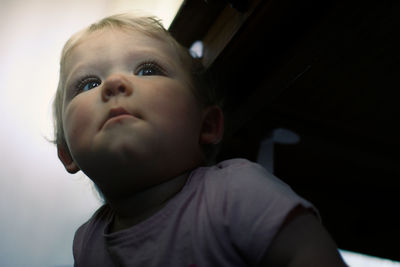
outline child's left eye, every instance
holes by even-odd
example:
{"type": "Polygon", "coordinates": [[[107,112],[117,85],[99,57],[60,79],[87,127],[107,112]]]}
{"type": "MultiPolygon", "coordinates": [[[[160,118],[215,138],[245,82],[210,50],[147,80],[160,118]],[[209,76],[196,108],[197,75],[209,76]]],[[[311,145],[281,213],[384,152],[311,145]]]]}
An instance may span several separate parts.
{"type": "Polygon", "coordinates": [[[139,66],[138,70],[136,71],[136,75],[141,76],[159,76],[159,75],[163,76],[165,75],[165,71],[157,64],[153,62],[146,62],[139,66]]]}

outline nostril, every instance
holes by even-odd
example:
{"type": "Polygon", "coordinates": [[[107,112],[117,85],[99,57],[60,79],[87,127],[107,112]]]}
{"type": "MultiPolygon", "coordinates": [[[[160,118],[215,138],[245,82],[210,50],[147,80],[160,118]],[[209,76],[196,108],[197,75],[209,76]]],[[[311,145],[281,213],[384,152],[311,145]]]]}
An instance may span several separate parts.
{"type": "Polygon", "coordinates": [[[118,90],[120,91],[118,92],[125,93],[125,91],[126,91],[124,86],[119,86],[118,90]]]}
{"type": "Polygon", "coordinates": [[[112,90],[108,89],[107,88],[105,92],[107,96],[112,96],[113,94],[112,90]]]}

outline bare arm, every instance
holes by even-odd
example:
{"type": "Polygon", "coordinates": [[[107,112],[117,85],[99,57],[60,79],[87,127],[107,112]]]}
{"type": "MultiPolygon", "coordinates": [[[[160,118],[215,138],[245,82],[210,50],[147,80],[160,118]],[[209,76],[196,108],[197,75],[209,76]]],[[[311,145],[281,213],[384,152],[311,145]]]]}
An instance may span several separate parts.
{"type": "Polygon", "coordinates": [[[259,266],[271,266],[278,267],[282,266],[295,267],[316,267],[320,266],[327,267],[342,267],[347,266],[341,257],[333,240],[315,216],[309,212],[303,209],[296,209],[295,212],[289,215],[285,223],[274,239],[259,266]]]}

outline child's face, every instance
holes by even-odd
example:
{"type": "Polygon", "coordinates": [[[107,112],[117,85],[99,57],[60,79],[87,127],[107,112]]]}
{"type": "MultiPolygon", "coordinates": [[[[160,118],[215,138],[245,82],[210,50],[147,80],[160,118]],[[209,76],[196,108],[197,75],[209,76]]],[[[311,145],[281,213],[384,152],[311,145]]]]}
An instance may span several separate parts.
{"type": "Polygon", "coordinates": [[[202,156],[199,142],[202,120],[202,111],[197,100],[189,87],[189,77],[180,64],[177,53],[166,43],[136,31],[126,31],[115,29],[105,29],[91,34],[72,50],[65,62],[65,90],[63,112],[63,123],[66,141],[73,160],[103,191],[124,189],[133,186],[139,190],[175,176],[199,163],[202,156]],[[128,180],[122,176],[129,176],[128,180]]]}

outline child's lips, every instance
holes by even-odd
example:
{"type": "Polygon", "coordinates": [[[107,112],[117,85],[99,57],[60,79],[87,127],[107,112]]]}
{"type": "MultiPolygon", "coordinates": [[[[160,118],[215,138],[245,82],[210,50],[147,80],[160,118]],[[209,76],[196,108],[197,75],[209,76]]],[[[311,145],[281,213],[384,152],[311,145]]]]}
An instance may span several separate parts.
{"type": "Polygon", "coordinates": [[[123,108],[121,107],[116,108],[110,109],[110,110],[107,117],[101,126],[100,129],[104,128],[106,125],[112,122],[118,122],[127,117],[130,118],[138,118],[138,116],[136,116],[130,113],[123,108]]]}

